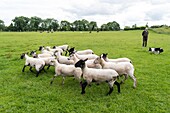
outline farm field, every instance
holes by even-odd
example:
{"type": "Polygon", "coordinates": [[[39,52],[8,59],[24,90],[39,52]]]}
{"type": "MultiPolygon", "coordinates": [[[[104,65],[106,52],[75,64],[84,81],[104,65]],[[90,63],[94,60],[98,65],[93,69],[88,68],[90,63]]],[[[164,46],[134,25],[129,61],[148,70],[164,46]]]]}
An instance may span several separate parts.
{"type": "Polygon", "coordinates": [[[142,48],[142,41],[141,30],[137,31],[128,31],[106,32],[98,32],[100,33],[92,32],[91,34],[87,32],[56,32],[52,33],[26,32],[0,32],[0,98],[0,112],[5,113],[5,112],[24,113],[35,113],[33,112],[43,113],[47,112],[54,113],[110,113],[168,113],[170,112],[170,39],[170,35],[161,34],[157,34],[151,31],[149,35],[148,46],[147,48],[142,48]],[[22,69],[26,59],[19,59],[22,52],[29,52],[32,50],[38,50],[39,46],[48,46],[68,44],[78,50],[91,49],[98,55],[104,53],[108,53],[108,57],[111,58],[127,57],[131,59],[135,68],[135,75],[137,79],[137,88],[133,90],[133,82],[129,77],[121,87],[121,93],[118,94],[116,85],[114,86],[114,90],[110,96],[105,96],[109,89],[108,84],[104,83],[97,85],[93,83],[91,87],[87,86],[85,95],[81,95],[81,88],[77,80],[75,80],[71,77],[66,79],[64,85],[61,85],[62,77],[60,76],[55,79],[52,85],[49,84],[54,74],[54,67],[51,67],[46,73],[42,71],[39,75],[39,77],[35,77],[35,74],[30,72],[27,66],[23,74],[22,69]],[[158,55],[148,53],[148,48],[149,47],[163,47],[164,52],[158,55]]]}

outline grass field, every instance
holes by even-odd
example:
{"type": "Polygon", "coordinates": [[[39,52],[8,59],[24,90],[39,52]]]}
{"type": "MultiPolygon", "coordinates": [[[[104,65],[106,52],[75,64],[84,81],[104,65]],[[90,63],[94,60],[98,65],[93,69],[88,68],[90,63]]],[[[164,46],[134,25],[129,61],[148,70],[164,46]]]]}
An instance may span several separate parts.
{"type": "Polygon", "coordinates": [[[170,113],[170,35],[158,34],[150,31],[148,44],[147,48],[142,48],[142,42],[141,31],[119,31],[117,32],[98,32],[100,33],[93,32],[90,34],[87,32],[60,32],[50,33],[26,32],[20,33],[0,32],[0,104],[0,112],[4,113],[7,112],[12,112],[16,113],[20,112],[27,113],[68,113],[118,113],[170,113]],[[64,86],[61,85],[62,77],[57,77],[52,85],[50,85],[50,81],[54,73],[54,66],[45,72],[40,73],[39,77],[35,77],[35,74],[30,72],[28,67],[23,74],[21,71],[25,61],[20,59],[20,53],[27,52],[37,49],[42,45],[47,46],[62,45],[67,44],[79,50],[90,48],[98,55],[102,53],[108,53],[109,58],[127,57],[131,59],[135,68],[135,73],[137,80],[137,89],[132,89],[133,83],[132,79],[127,79],[124,84],[121,85],[121,93],[117,94],[117,87],[114,86],[114,92],[109,96],[105,96],[109,89],[108,85],[105,83],[98,85],[92,84],[92,86],[86,88],[86,94],[81,96],[81,88],[78,82],[72,78],[66,78],[64,86]],[[165,51],[161,55],[148,54],[148,48],[149,47],[163,47],[165,51]]]}

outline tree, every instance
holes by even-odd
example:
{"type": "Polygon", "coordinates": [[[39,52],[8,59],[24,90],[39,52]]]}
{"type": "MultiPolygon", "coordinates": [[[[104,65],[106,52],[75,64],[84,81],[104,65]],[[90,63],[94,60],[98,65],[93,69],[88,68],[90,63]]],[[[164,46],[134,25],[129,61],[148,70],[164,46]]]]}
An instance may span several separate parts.
{"type": "Polygon", "coordinates": [[[97,32],[97,27],[98,29],[97,24],[95,21],[91,21],[89,24],[89,30],[91,34],[91,31],[95,31],[96,30],[97,32]]]}
{"type": "Polygon", "coordinates": [[[43,20],[42,20],[40,24],[39,25],[39,30],[45,31],[49,31],[54,30],[54,31],[58,30],[59,25],[57,20],[52,18],[48,18],[43,20]]]}
{"type": "Polygon", "coordinates": [[[14,26],[12,22],[7,28],[7,31],[16,31],[15,27],[14,26]]]}
{"type": "Polygon", "coordinates": [[[111,22],[108,22],[107,24],[109,28],[109,31],[116,31],[120,30],[120,25],[115,21],[111,22]]]}
{"type": "Polygon", "coordinates": [[[34,31],[35,31],[39,30],[39,26],[42,21],[42,19],[38,17],[34,16],[35,17],[31,17],[29,23],[29,30],[34,31]]]}
{"type": "Polygon", "coordinates": [[[30,19],[27,17],[22,16],[18,17],[15,17],[15,19],[11,20],[15,23],[14,24],[15,31],[25,31],[29,29],[28,23],[30,19]]]}
{"type": "Polygon", "coordinates": [[[89,29],[89,22],[87,20],[83,19],[82,18],[82,22],[84,31],[90,30],[89,29]]]}
{"type": "Polygon", "coordinates": [[[0,31],[3,31],[5,29],[5,25],[3,20],[0,20],[0,31]]]}
{"type": "Polygon", "coordinates": [[[66,21],[61,21],[60,26],[60,30],[63,31],[70,31],[71,29],[71,25],[68,21],[64,20],[66,21]]]}
{"type": "Polygon", "coordinates": [[[101,24],[101,31],[109,31],[109,26],[107,24],[103,24],[102,26],[101,24]]]}

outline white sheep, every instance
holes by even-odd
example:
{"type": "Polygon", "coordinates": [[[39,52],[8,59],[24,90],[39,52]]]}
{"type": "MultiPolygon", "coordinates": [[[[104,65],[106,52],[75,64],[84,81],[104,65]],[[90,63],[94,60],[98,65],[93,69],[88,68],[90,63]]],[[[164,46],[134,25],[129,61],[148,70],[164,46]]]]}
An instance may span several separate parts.
{"type": "Polygon", "coordinates": [[[55,76],[54,74],[52,81],[51,79],[51,84],[52,84],[55,78],[56,77],[60,75],[63,77],[62,84],[64,84],[65,77],[73,76],[80,82],[81,82],[82,70],[80,68],[76,68],[74,67],[76,66],[72,65],[61,64],[56,60],[51,61],[54,62],[55,70],[55,76]]]}
{"type": "Polygon", "coordinates": [[[132,61],[128,58],[122,58],[110,59],[106,56],[109,54],[105,53],[107,54],[104,53],[101,55],[104,60],[108,62],[112,62],[116,63],[121,62],[128,62],[132,63],[132,61]]]}
{"type": "Polygon", "coordinates": [[[57,47],[62,49],[64,51],[68,50],[69,46],[70,45],[62,45],[58,46],[53,46],[53,49],[56,49],[57,47]]]}
{"type": "Polygon", "coordinates": [[[48,46],[45,48],[49,51],[54,53],[55,52],[61,51],[59,52],[63,53],[63,50],[61,48],[57,47],[54,49],[52,49],[48,46]]]}
{"type": "Polygon", "coordinates": [[[76,51],[75,48],[75,47],[70,48],[68,51],[70,56],[72,53],[77,53],[79,55],[85,55],[90,54],[94,54],[93,50],[89,49],[76,51]]]}
{"type": "MultiPolygon", "coordinates": [[[[96,64],[95,65],[94,60],[87,60],[86,63],[88,68],[92,68],[101,69],[102,68],[100,64],[96,64]]],[[[80,59],[77,58],[75,54],[71,54],[68,59],[69,60],[73,60],[74,62],[74,64],[78,62],[80,59]]]]}
{"type": "Polygon", "coordinates": [[[113,84],[116,84],[118,89],[119,94],[120,92],[120,84],[116,81],[118,76],[119,76],[117,72],[115,70],[109,69],[100,69],[88,68],[86,62],[84,62],[88,60],[86,59],[84,60],[79,60],[75,65],[75,67],[80,67],[82,69],[83,75],[83,79],[86,81],[80,86],[82,86],[82,90],[81,94],[84,94],[85,93],[85,89],[87,85],[88,85],[92,82],[94,81],[95,82],[107,82],[109,85],[110,89],[108,93],[106,94],[109,95],[112,93],[113,89],[113,84]]]}
{"type": "Polygon", "coordinates": [[[133,79],[134,83],[133,82],[133,87],[136,88],[136,79],[134,75],[134,66],[129,62],[121,62],[117,63],[111,62],[106,62],[101,56],[97,58],[94,60],[95,65],[96,64],[100,64],[101,65],[103,69],[112,69],[116,71],[120,76],[123,75],[125,76],[125,79],[121,82],[123,83],[127,78],[129,76],[133,79]]]}
{"type": "Polygon", "coordinates": [[[35,68],[37,72],[36,77],[38,77],[38,76],[42,69],[43,70],[44,70],[45,62],[41,59],[34,58],[30,57],[25,53],[21,54],[21,59],[25,58],[26,60],[25,59],[25,64],[22,70],[23,73],[26,66],[30,66],[30,69],[28,69],[32,72],[33,72],[32,69],[32,67],[36,67],[35,68]]]}
{"type": "Polygon", "coordinates": [[[54,53],[55,52],[53,52],[46,50],[44,46],[40,46],[39,48],[39,52],[40,50],[42,54],[47,53],[52,55],[53,57],[54,53]]]}
{"type": "Polygon", "coordinates": [[[80,59],[84,60],[88,58],[89,60],[96,59],[98,56],[94,54],[81,55],[76,54],[78,53],[72,53],[75,54],[76,57],[80,59]]]}
{"type": "Polygon", "coordinates": [[[54,56],[48,53],[37,54],[36,51],[32,51],[31,50],[30,55],[35,58],[41,58],[52,57],[54,56]]]}
{"type": "Polygon", "coordinates": [[[74,63],[74,61],[73,60],[69,60],[68,57],[64,56],[62,56],[60,52],[55,52],[54,54],[57,58],[58,62],[62,64],[73,65],[74,63]]]}

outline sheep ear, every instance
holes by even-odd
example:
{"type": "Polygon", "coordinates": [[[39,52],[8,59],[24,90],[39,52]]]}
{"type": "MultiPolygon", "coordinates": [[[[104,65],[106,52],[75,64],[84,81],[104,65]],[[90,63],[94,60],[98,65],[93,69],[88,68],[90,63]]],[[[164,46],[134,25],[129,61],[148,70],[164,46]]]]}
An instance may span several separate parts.
{"type": "Polygon", "coordinates": [[[105,54],[108,55],[108,53],[105,54]]]}

